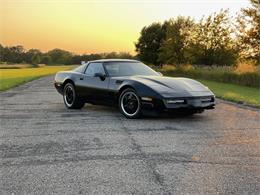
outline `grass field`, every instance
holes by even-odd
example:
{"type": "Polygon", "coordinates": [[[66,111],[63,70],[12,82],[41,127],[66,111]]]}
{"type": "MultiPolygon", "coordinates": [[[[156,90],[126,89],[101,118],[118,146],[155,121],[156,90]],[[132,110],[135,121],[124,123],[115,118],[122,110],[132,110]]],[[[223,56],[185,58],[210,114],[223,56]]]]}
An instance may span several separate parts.
{"type": "Polygon", "coordinates": [[[67,70],[72,68],[74,66],[43,66],[45,67],[34,68],[30,68],[10,69],[0,69],[0,91],[3,91],[11,88],[21,84],[35,79],[44,76],[54,74],[59,71],[63,70],[67,70]]]}
{"type": "Polygon", "coordinates": [[[218,82],[205,80],[198,80],[202,83],[207,86],[214,92],[217,97],[228,100],[236,102],[243,103],[260,107],[260,88],[249,87],[232,84],[218,82]]]}

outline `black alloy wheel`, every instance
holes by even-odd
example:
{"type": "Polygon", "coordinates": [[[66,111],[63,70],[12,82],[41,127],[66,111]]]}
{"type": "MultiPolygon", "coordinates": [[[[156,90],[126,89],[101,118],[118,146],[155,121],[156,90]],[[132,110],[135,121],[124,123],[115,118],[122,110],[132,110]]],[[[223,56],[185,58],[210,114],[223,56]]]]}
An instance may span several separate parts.
{"type": "Polygon", "coordinates": [[[139,118],[141,115],[141,104],[140,99],[136,93],[134,89],[129,88],[125,90],[121,93],[119,100],[119,106],[121,113],[127,117],[128,118],[139,118]]]}

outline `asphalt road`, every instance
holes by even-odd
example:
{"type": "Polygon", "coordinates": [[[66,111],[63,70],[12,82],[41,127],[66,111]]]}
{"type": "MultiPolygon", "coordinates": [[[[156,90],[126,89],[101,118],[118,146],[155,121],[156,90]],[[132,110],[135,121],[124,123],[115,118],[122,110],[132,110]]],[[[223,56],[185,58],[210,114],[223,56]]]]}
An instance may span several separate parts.
{"type": "Polygon", "coordinates": [[[202,114],[184,118],[172,117],[148,118],[136,120],[130,120],[123,117],[118,110],[101,106],[87,105],[81,110],[68,110],[64,107],[62,98],[55,90],[52,83],[52,77],[46,77],[26,84],[0,94],[1,102],[0,155],[0,194],[260,194],[260,114],[259,110],[241,107],[219,100],[215,110],[206,111],[202,114]]]}

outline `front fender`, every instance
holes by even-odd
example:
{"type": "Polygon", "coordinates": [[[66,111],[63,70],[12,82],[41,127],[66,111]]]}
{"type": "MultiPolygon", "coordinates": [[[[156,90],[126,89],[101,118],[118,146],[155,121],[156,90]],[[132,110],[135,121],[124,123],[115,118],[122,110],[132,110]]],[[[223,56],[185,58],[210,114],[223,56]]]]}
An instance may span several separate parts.
{"type": "Polygon", "coordinates": [[[148,86],[144,85],[144,84],[137,81],[133,81],[129,80],[128,81],[124,81],[121,85],[120,84],[119,91],[123,91],[120,89],[126,88],[128,86],[134,88],[136,91],[138,96],[141,97],[146,97],[161,98],[161,95],[148,86]]]}
{"type": "Polygon", "coordinates": [[[66,82],[66,81],[70,80],[71,81],[76,85],[76,75],[74,75],[74,74],[70,72],[67,72],[63,71],[65,72],[60,72],[56,73],[54,80],[54,84],[59,93],[63,94],[61,93],[63,93],[63,89],[64,85],[66,82]]]}

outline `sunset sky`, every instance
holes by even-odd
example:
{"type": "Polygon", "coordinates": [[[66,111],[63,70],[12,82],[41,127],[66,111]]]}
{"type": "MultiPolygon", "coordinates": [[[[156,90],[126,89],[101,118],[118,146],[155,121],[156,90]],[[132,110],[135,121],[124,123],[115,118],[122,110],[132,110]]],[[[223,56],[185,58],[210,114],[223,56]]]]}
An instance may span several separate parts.
{"type": "Polygon", "coordinates": [[[221,9],[230,9],[231,15],[233,15],[243,7],[247,7],[250,5],[248,0],[0,0],[0,43],[6,46],[22,44],[26,49],[35,48],[45,51],[55,48],[59,48],[71,51],[75,53],[94,53],[116,51],[134,52],[134,42],[138,39],[140,31],[145,25],[149,25],[153,22],[162,22],[166,19],[180,15],[189,16],[199,19],[204,15],[208,15],[221,9]]]}

